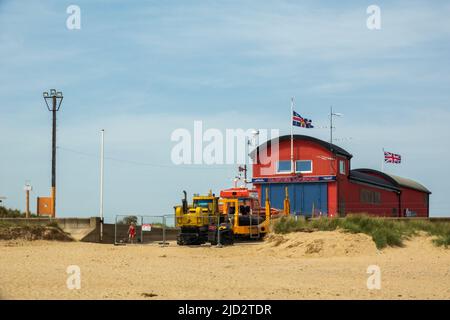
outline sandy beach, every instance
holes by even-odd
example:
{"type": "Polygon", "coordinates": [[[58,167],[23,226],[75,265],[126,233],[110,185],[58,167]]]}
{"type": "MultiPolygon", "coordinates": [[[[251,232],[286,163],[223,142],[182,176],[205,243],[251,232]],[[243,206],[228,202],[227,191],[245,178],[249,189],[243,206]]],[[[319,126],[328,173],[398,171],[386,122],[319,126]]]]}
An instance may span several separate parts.
{"type": "Polygon", "coordinates": [[[377,250],[372,240],[364,234],[347,234],[338,232],[291,233],[287,236],[271,235],[264,242],[240,243],[233,246],[220,248],[206,246],[196,247],[181,247],[173,243],[166,247],[155,245],[137,245],[117,246],[91,243],[44,241],[0,241],[0,299],[7,299],[450,299],[450,249],[435,247],[427,236],[416,237],[405,242],[405,247],[377,250]],[[379,265],[381,272],[381,289],[369,290],[366,284],[368,276],[367,269],[369,265],[379,265]],[[81,271],[81,289],[67,289],[68,265],[78,265],[81,271]]]}

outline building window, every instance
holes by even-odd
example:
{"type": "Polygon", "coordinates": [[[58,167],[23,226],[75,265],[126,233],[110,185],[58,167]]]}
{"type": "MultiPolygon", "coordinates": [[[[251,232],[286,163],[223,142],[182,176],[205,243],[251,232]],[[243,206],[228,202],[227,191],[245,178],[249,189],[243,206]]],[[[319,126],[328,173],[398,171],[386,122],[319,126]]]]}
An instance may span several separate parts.
{"type": "Polygon", "coordinates": [[[360,200],[362,203],[373,204],[380,204],[381,202],[381,193],[379,192],[369,190],[365,189],[361,189],[360,194],[360,200]]]}
{"type": "Polygon", "coordinates": [[[292,161],[288,160],[277,161],[277,171],[278,173],[282,173],[291,172],[291,162],[292,161]]]}
{"type": "Polygon", "coordinates": [[[340,160],[339,163],[339,170],[340,174],[346,175],[345,162],[344,160],[340,160]]]}
{"type": "Polygon", "coordinates": [[[312,161],[310,160],[299,160],[295,162],[295,164],[296,172],[305,173],[312,173],[312,161]]]}

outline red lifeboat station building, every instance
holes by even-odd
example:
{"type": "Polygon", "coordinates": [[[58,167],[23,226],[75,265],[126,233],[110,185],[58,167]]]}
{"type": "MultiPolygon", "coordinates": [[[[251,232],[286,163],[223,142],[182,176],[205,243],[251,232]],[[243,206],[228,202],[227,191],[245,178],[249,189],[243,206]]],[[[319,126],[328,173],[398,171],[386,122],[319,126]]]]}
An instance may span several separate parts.
{"type": "Polygon", "coordinates": [[[293,169],[291,158],[291,136],[287,135],[270,140],[256,148],[251,154],[254,161],[252,183],[258,191],[261,203],[264,203],[267,189],[272,207],[282,209],[287,187],[291,204],[291,212],[297,215],[311,216],[314,210],[314,216],[342,216],[353,213],[365,213],[376,216],[395,217],[403,217],[410,216],[429,217],[429,197],[431,193],[427,188],[415,181],[371,169],[351,169],[351,154],[338,146],[310,136],[300,135],[293,135],[293,169]]]}

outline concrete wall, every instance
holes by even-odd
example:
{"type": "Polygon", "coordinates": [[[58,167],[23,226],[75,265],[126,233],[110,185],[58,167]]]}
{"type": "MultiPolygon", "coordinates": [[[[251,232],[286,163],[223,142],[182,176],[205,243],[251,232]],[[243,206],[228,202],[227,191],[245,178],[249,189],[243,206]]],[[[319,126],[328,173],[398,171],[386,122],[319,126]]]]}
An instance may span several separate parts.
{"type": "Polygon", "coordinates": [[[19,224],[28,224],[43,225],[47,225],[51,223],[55,223],[65,232],[70,234],[75,240],[82,241],[96,242],[100,239],[96,237],[96,230],[99,229],[100,223],[100,219],[96,217],[86,218],[54,218],[46,217],[44,218],[0,218],[1,221],[6,221],[10,223],[19,224]]]}
{"type": "MultiPolygon", "coordinates": [[[[91,242],[100,242],[100,218],[96,217],[89,218],[7,218],[0,218],[0,221],[7,221],[16,224],[30,224],[47,225],[51,223],[57,223],[60,228],[65,232],[71,235],[76,241],[91,242]]],[[[141,233],[141,229],[138,225],[136,239],[143,243],[157,243],[163,240],[163,232],[162,228],[156,227],[152,228],[153,231],[141,233]]],[[[103,229],[103,239],[102,243],[114,244],[115,234],[115,224],[104,224],[103,229]]],[[[126,241],[128,237],[128,225],[123,224],[123,225],[118,224],[117,229],[117,241],[126,241]]],[[[166,241],[171,241],[175,240],[178,233],[178,228],[166,228],[166,233],[165,235],[166,241]]]]}

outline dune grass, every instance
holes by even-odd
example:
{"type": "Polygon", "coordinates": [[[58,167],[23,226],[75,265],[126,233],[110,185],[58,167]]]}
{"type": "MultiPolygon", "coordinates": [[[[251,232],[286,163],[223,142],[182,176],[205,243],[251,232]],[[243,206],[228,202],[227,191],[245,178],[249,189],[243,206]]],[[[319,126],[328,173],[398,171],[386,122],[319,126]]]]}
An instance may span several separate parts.
{"type": "Polygon", "coordinates": [[[74,240],[66,233],[59,227],[57,223],[53,222],[47,223],[35,223],[11,221],[0,220],[0,240],[14,240],[18,239],[29,240],[49,240],[70,241],[74,240]]]}
{"type": "MultiPolygon", "coordinates": [[[[0,206],[0,218],[25,218],[26,216],[25,212],[21,212],[20,210],[7,208],[2,206],[0,206]]],[[[38,217],[34,214],[32,214],[31,213],[30,218],[38,217]]]]}
{"type": "Polygon", "coordinates": [[[371,236],[379,250],[388,246],[397,247],[403,246],[403,241],[417,234],[422,231],[434,237],[433,241],[435,245],[447,247],[450,245],[450,222],[433,222],[426,220],[404,220],[402,221],[371,217],[362,214],[360,215],[355,215],[344,218],[334,218],[332,219],[324,218],[308,220],[302,219],[296,219],[292,217],[283,217],[276,222],[273,227],[274,232],[282,234],[293,232],[330,231],[339,229],[351,233],[363,233],[371,236]]]}

